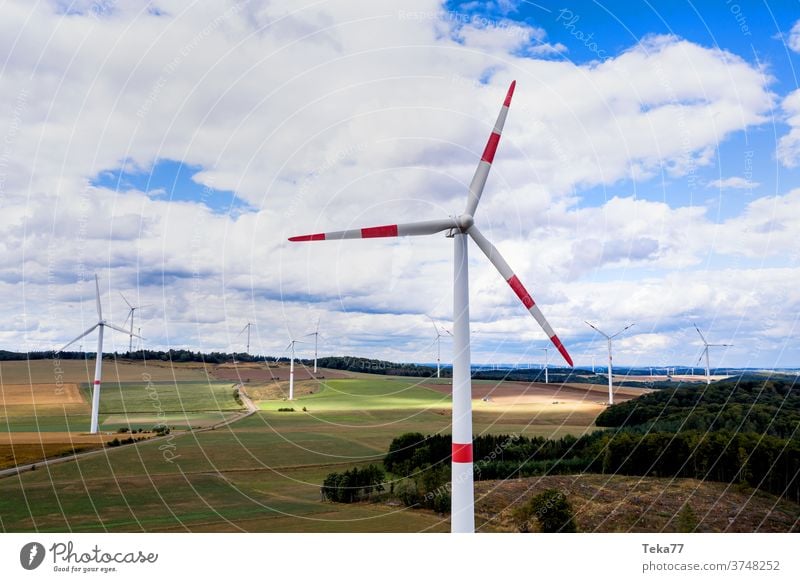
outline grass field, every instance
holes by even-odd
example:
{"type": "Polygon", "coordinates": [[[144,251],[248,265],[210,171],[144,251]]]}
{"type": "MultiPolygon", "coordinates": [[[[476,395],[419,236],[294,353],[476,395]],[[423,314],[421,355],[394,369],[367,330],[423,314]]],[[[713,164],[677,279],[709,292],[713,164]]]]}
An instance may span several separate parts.
{"type": "MultiPolygon", "coordinates": [[[[229,425],[202,432],[175,433],[166,440],[129,445],[67,463],[43,467],[0,482],[0,528],[4,531],[347,531],[448,531],[449,519],[435,514],[382,503],[333,504],[320,501],[320,484],[328,473],[382,460],[392,439],[405,432],[450,433],[450,397],[442,382],[360,375],[351,379],[310,380],[298,382],[300,398],[290,404],[283,400],[260,400],[258,413],[229,425]],[[277,412],[282,407],[293,407],[296,412],[277,412]]],[[[475,400],[474,433],[512,433],[553,437],[592,431],[594,418],[604,407],[579,397],[554,400],[487,402],[475,400]]],[[[232,414],[232,384],[189,381],[176,385],[155,386],[164,412],[180,417],[188,405],[196,414],[232,414]]],[[[104,427],[126,414],[125,421],[152,414],[147,386],[133,382],[104,393],[104,427]]],[[[480,482],[479,527],[484,531],[508,531],[510,526],[498,504],[514,504],[504,496],[519,494],[480,482]]],[[[599,516],[591,496],[586,493],[583,508],[599,516]]],[[[629,504],[632,520],[643,505],[629,504]]],[[[578,483],[572,488],[581,492],[592,483],[578,483]]],[[[622,495],[632,487],[627,481],[617,494],[622,495]]],[[[598,528],[597,521],[588,520],[587,527],[598,528]]],[[[627,499],[644,499],[643,494],[629,495],[627,499]]],[[[59,425],[54,417],[47,426],[59,425]]]]}
{"type": "Polygon", "coordinates": [[[0,469],[61,455],[76,449],[85,450],[103,447],[118,429],[125,428],[148,430],[161,423],[176,429],[199,428],[226,421],[244,409],[233,397],[234,386],[229,382],[209,381],[201,367],[177,367],[174,373],[164,366],[125,362],[104,362],[104,373],[108,368],[116,372],[105,378],[101,392],[100,437],[86,438],[90,422],[91,384],[75,382],[86,372],[84,362],[74,361],[55,363],[49,359],[29,362],[2,362],[3,381],[0,387],[0,469]],[[60,375],[53,381],[37,383],[19,383],[25,377],[51,380],[54,369],[60,375]],[[171,376],[194,379],[176,382],[166,380],[171,376]],[[117,382],[115,378],[134,378],[137,382],[117,382]]]}
{"type": "MultiPolygon", "coordinates": [[[[319,502],[319,486],[327,473],[360,464],[380,463],[392,439],[404,432],[450,433],[450,396],[411,379],[361,376],[353,379],[297,382],[310,393],[289,404],[283,400],[261,401],[259,414],[213,431],[178,434],[170,441],[170,461],[165,458],[163,441],[121,447],[103,454],[22,474],[19,478],[0,480],[0,520],[5,531],[173,531],[447,531],[448,520],[435,514],[382,504],[341,505],[319,502]],[[278,408],[292,406],[296,412],[277,412],[278,408]]],[[[525,407],[481,408],[477,401],[475,432],[516,432],[551,435],[588,430],[594,416],[577,417],[565,408],[538,413],[542,422],[532,422],[535,413],[525,407]]],[[[192,383],[155,386],[164,411],[192,405],[193,410],[213,406],[225,410],[224,399],[233,394],[231,383],[203,383],[204,391],[192,383]]],[[[148,409],[150,395],[143,384],[125,384],[103,392],[104,427],[110,426],[108,418],[126,412],[129,421],[148,409]]]]}

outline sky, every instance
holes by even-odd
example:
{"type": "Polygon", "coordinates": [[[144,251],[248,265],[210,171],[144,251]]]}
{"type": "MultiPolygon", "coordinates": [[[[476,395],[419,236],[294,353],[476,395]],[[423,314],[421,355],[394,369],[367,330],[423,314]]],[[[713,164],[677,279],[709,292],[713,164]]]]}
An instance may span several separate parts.
{"type": "MultiPolygon", "coordinates": [[[[712,366],[769,368],[800,367],[800,242],[800,2],[725,0],[702,2],[444,2],[435,0],[174,2],[5,1],[0,22],[0,229],[0,350],[41,350],[59,347],[96,322],[93,276],[99,276],[105,318],[119,325],[127,319],[127,304],[147,305],[136,314],[146,348],[245,351],[244,325],[252,321],[251,352],[280,356],[291,338],[303,339],[320,322],[320,353],[414,362],[435,361],[433,318],[447,329],[452,318],[452,243],[443,236],[296,244],[288,236],[459,215],[464,210],[467,188],[509,84],[518,81],[505,129],[475,220],[524,283],[579,366],[604,358],[606,344],[586,320],[611,334],[635,322],[614,344],[614,362],[631,366],[696,365],[703,349],[695,324],[710,342],[734,345],[711,350],[712,366]]],[[[476,246],[470,245],[470,289],[473,363],[542,363],[548,339],[476,246]]],[[[105,351],[127,350],[127,336],[107,333],[105,351]]],[[[445,338],[441,357],[449,362],[452,345],[445,338]]],[[[312,344],[298,344],[299,355],[311,356],[312,344]]],[[[91,335],[80,344],[87,352],[95,349],[91,335]]]]}

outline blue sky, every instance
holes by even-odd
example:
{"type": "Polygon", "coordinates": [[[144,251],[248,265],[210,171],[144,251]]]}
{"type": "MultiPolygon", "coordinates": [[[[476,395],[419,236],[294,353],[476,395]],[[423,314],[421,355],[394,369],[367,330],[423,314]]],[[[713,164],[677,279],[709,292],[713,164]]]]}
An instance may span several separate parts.
{"type": "MultiPolygon", "coordinates": [[[[584,319],[612,329],[638,322],[620,343],[617,359],[623,365],[693,364],[700,349],[692,324],[735,347],[716,355],[719,365],[800,366],[797,340],[800,204],[800,95],[796,67],[800,62],[800,13],[795,2],[634,3],[476,2],[329,2],[225,3],[197,6],[167,0],[146,5],[124,0],[95,9],[92,2],[9,2],[0,27],[6,105],[0,111],[0,230],[4,247],[0,279],[8,330],[0,333],[0,347],[42,349],[69,339],[91,313],[91,277],[99,273],[107,311],[114,320],[125,319],[119,291],[153,306],[140,314],[150,347],[239,350],[237,333],[247,321],[255,322],[254,352],[278,355],[291,337],[308,333],[320,316],[326,340],[320,351],[407,361],[432,361],[428,315],[446,324],[452,318],[451,249],[445,238],[296,245],[285,242],[290,235],[447,216],[463,211],[464,192],[510,80],[519,83],[477,220],[523,281],[579,365],[590,363],[603,347],[584,319]]],[[[474,362],[539,360],[546,339],[475,246],[470,259],[474,362]]]]}

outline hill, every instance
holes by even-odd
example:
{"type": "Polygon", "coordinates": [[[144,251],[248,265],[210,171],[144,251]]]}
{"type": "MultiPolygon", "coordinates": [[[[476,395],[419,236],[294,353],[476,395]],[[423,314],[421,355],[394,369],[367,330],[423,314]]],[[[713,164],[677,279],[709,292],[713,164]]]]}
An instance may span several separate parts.
{"type": "Polygon", "coordinates": [[[695,532],[800,532],[800,505],[781,500],[772,495],[744,487],[691,479],[644,478],[615,475],[560,475],[501,481],[482,481],[476,483],[476,521],[479,531],[518,531],[512,513],[534,495],[551,488],[563,492],[574,511],[578,532],[681,532],[678,517],[685,503],[689,504],[695,517],[695,532]]]}

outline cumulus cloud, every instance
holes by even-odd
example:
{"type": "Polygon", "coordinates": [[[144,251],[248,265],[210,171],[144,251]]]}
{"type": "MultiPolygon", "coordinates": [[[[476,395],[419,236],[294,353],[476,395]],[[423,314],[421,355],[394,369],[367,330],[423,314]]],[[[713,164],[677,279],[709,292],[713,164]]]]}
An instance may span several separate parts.
{"type": "Polygon", "coordinates": [[[727,189],[744,189],[751,190],[759,186],[759,183],[743,177],[736,176],[727,178],[714,180],[708,183],[708,188],[727,189]]]}
{"type": "MultiPolygon", "coordinates": [[[[414,0],[398,10],[395,3],[335,1],[312,6],[294,2],[186,5],[164,0],[157,10],[122,1],[99,13],[92,3],[72,5],[69,15],[52,3],[11,2],[0,22],[0,50],[8,56],[3,75],[5,100],[0,112],[0,192],[0,292],[4,293],[6,313],[43,312],[47,315],[0,335],[7,348],[28,342],[44,348],[65,339],[92,317],[91,287],[80,281],[99,270],[110,315],[124,320],[125,310],[115,292],[130,290],[156,306],[142,315],[146,336],[153,346],[189,345],[196,349],[231,349],[244,320],[260,322],[254,345],[263,353],[279,353],[290,334],[305,332],[321,312],[332,352],[410,359],[409,352],[427,346],[424,314],[450,318],[452,249],[445,238],[288,246],[287,235],[442,216],[462,211],[465,191],[509,82],[516,77],[518,88],[479,217],[482,227],[531,289],[554,325],[580,338],[587,337],[581,318],[660,312],[664,286],[678,285],[675,270],[700,267],[710,250],[730,256],[782,255],[793,243],[795,193],[752,205],[731,221],[715,224],[701,207],[637,199],[618,184],[657,177],[690,191],[722,140],[767,121],[775,100],[765,71],[732,53],[669,36],[652,36],[601,63],[575,64],[565,59],[537,58],[564,49],[548,43],[545,29],[509,22],[493,23],[442,17],[444,5],[434,0],[414,0]],[[127,165],[149,172],[163,159],[197,167],[198,201],[169,201],[141,189],[92,187],[92,178],[127,165]],[[202,185],[233,192],[251,206],[234,215],[217,214],[201,202],[202,185]],[[649,271],[641,286],[605,273],[649,271]],[[734,244],[744,228],[750,252],[734,244]],[[585,192],[596,186],[605,192],[603,200],[585,192]]],[[[471,284],[476,327],[533,341],[545,339],[520,312],[517,300],[489,264],[474,251],[471,284]]],[[[692,282],[695,316],[716,299],[714,282],[692,282]]],[[[796,143],[787,136],[781,160],[796,158],[796,143]]],[[[640,349],[655,351],[661,347],[651,338],[640,349]]],[[[784,111],[800,109],[787,97],[784,111]]]]}
{"type": "Polygon", "coordinates": [[[790,49],[795,52],[800,53],[800,21],[797,21],[793,26],[789,33],[787,43],[790,49]]]}
{"type": "Polygon", "coordinates": [[[800,156],[800,89],[798,89],[788,95],[782,102],[781,106],[786,118],[785,120],[790,129],[789,133],[781,137],[778,143],[776,155],[779,160],[785,167],[790,168],[797,167],[800,156]]]}

